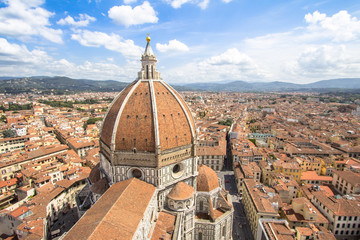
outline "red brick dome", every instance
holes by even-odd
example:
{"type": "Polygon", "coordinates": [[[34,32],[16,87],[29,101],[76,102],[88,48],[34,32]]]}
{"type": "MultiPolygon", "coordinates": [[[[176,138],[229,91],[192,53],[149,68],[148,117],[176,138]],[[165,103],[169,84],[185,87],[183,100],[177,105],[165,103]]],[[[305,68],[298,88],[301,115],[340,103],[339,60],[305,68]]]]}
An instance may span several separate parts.
{"type": "Polygon", "coordinates": [[[195,137],[195,127],[193,118],[188,107],[178,92],[160,78],[160,74],[156,70],[156,58],[148,42],[145,52],[142,56],[142,69],[139,73],[138,79],[127,86],[114,100],[110,106],[104,119],[100,137],[100,141],[106,145],[112,151],[160,152],[164,152],[163,151],[193,144],[195,137]]]}
{"type": "Polygon", "coordinates": [[[194,121],[190,111],[186,104],[175,90],[163,81],[137,80],[124,89],[115,99],[111,105],[106,115],[104,120],[100,138],[109,148],[113,147],[115,151],[132,151],[136,148],[136,151],[155,152],[156,147],[159,146],[161,151],[187,145],[192,144],[195,130],[194,121]]]}

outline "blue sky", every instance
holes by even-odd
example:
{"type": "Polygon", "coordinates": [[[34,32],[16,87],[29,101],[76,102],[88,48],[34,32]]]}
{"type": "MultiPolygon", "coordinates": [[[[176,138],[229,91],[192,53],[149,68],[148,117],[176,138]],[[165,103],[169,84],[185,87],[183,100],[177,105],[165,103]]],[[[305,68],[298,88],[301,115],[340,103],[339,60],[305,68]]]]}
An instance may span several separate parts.
{"type": "Polygon", "coordinates": [[[129,82],[135,79],[140,68],[140,58],[146,44],[146,33],[150,33],[152,47],[158,59],[158,69],[162,74],[163,79],[171,83],[215,82],[220,81],[244,80],[249,82],[262,81],[284,81],[298,83],[306,83],[325,79],[349,77],[360,77],[360,1],[356,0],[341,1],[337,0],[322,1],[306,0],[283,1],[277,0],[174,0],[152,1],[128,0],[0,0],[0,76],[63,76],[101,80],[109,79],[129,82]]]}

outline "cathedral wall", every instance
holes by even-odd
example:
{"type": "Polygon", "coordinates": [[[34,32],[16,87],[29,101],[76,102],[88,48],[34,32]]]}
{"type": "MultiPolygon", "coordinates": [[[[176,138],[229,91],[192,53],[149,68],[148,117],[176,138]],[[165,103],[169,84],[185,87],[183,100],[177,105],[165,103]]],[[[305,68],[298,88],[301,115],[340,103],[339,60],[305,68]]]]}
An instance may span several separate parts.
{"type": "Polygon", "coordinates": [[[228,240],[232,239],[232,212],[227,212],[229,213],[226,213],[214,222],[209,221],[205,220],[199,220],[195,222],[195,228],[194,239],[197,240],[215,240],[219,239],[223,240],[224,239],[228,240]]]}
{"type": "MultiPolygon", "coordinates": [[[[178,182],[189,177],[194,175],[196,173],[197,165],[192,164],[197,160],[192,157],[186,159],[176,163],[169,165],[163,167],[158,170],[158,173],[159,185],[162,186],[170,185],[176,182],[178,182]]],[[[195,187],[192,183],[188,185],[195,187]]]]}
{"type": "Polygon", "coordinates": [[[157,193],[156,190],[149,204],[144,213],[144,215],[132,239],[137,240],[148,239],[149,234],[154,223],[154,222],[157,218],[157,193]]]}
{"type": "Polygon", "coordinates": [[[193,239],[195,223],[194,221],[195,213],[195,209],[193,208],[194,209],[190,211],[185,214],[184,222],[183,227],[184,225],[184,231],[185,239],[193,239]]]}

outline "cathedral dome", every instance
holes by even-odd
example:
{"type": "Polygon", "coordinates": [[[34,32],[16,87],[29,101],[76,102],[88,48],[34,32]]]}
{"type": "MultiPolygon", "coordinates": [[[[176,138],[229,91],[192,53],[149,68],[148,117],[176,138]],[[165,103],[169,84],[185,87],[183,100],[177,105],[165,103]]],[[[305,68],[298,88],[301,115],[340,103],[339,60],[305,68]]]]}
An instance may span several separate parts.
{"type": "Polygon", "coordinates": [[[198,166],[198,173],[199,173],[197,177],[197,191],[208,192],[209,192],[219,187],[219,183],[218,178],[216,172],[209,167],[203,164],[198,166]]]}
{"type": "Polygon", "coordinates": [[[193,143],[193,132],[195,128],[192,116],[187,106],[178,93],[164,81],[159,81],[137,80],[124,89],[115,99],[111,105],[104,121],[101,133],[101,141],[109,147],[114,147],[114,150],[125,151],[132,151],[136,148],[136,151],[154,152],[158,145],[162,151],[175,148],[193,143]]]}
{"type": "Polygon", "coordinates": [[[110,106],[104,119],[100,137],[100,144],[103,144],[103,148],[107,148],[110,155],[115,152],[128,152],[144,154],[153,153],[156,155],[166,152],[173,152],[179,149],[193,146],[195,139],[195,127],[194,120],[187,105],[178,92],[160,78],[160,74],[156,69],[156,57],[152,50],[149,39],[144,53],[142,56],[142,69],[138,74],[138,78],[119,93],[110,106]]]}

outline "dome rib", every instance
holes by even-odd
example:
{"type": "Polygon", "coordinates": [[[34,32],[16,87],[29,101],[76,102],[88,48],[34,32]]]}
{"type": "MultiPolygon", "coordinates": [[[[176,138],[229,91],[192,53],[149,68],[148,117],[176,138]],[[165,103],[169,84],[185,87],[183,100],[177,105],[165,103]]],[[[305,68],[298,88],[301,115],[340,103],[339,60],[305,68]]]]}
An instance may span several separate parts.
{"type": "Polygon", "coordinates": [[[160,144],[159,133],[159,125],[157,116],[157,109],[156,98],[154,88],[153,80],[149,80],[150,91],[150,95],[152,103],[152,109],[154,125],[155,139],[155,151],[159,148],[160,144]]]}
{"type": "Polygon", "coordinates": [[[195,139],[195,131],[191,123],[194,122],[192,118],[193,118],[189,110],[184,106],[183,101],[180,100],[179,97],[181,98],[181,96],[177,96],[177,94],[175,94],[174,90],[170,85],[165,82],[163,82],[163,84],[171,93],[176,99],[180,105],[185,114],[186,117],[190,127],[193,139],[195,139]],[[191,116],[188,115],[190,114],[191,116]]]}
{"type": "Polygon", "coordinates": [[[136,81],[134,81],[126,87],[117,95],[108,108],[104,118],[104,120],[101,127],[100,135],[100,139],[109,147],[111,146],[112,133],[114,128],[115,120],[116,122],[116,117],[124,99],[128,94],[129,91],[135,82],[136,81]]]}

